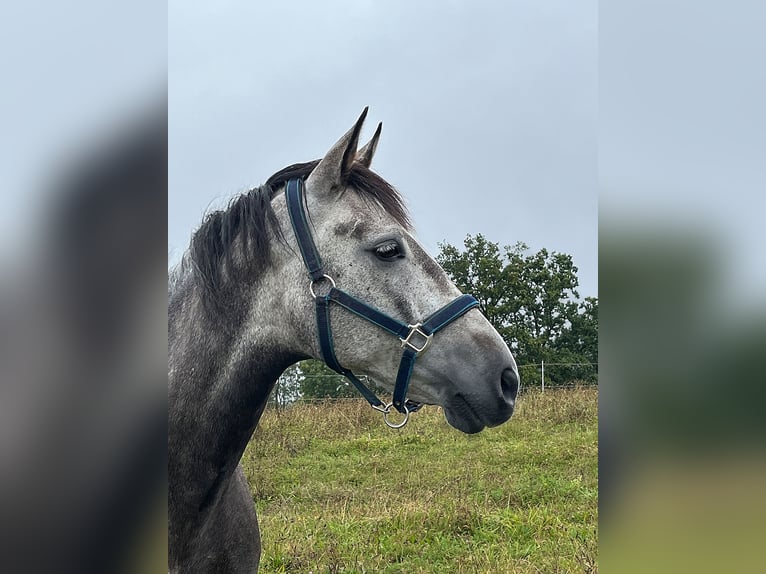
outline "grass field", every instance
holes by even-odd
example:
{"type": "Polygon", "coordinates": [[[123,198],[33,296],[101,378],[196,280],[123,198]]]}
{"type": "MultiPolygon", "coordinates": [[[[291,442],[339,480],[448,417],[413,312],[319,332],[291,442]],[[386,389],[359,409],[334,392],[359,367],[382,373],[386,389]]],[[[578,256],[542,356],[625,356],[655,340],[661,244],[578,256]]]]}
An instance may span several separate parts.
{"type": "Polygon", "coordinates": [[[448,426],[439,408],[427,407],[412,416],[407,426],[399,431],[385,428],[381,416],[361,400],[320,405],[302,404],[280,411],[267,411],[242,459],[258,510],[262,536],[261,573],[426,573],[597,572],[598,467],[597,462],[597,389],[529,391],[519,398],[516,414],[509,423],[469,437],[448,426]]]}

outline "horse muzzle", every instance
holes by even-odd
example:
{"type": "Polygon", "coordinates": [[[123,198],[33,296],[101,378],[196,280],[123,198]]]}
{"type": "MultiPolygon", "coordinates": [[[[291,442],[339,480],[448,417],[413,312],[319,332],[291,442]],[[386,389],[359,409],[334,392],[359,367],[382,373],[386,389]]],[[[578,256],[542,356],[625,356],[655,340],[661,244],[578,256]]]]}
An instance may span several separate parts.
{"type": "Polygon", "coordinates": [[[484,393],[476,392],[456,392],[447,397],[443,402],[443,407],[448,423],[455,428],[467,434],[473,434],[479,432],[485,428],[497,426],[509,420],[514,413],[516,399],[519,387],[519,377],[516,368],[506,367],[495,382],[490,384],[484,393]]]}

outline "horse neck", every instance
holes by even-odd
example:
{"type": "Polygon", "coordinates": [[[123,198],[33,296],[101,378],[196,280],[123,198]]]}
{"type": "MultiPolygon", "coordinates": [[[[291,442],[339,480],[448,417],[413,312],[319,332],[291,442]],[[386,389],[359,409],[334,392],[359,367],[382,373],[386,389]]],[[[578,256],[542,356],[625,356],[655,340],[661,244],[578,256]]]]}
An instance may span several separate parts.
{"type": "MultiPolygon", "coordinates": [[[[174,288],[169,307],[169,446],[170,512],[177,515],[185,509],[195,513],[212,504],[236,466],[257,424],[275,382],[285,368],[303,357],[297,356],[280,342],[278,325],[270,323],[270,316],[261,309],[248,309],[244,302],[241,309],[226,316],[205,312],[198,291],[192,283],[186,282],[174,288]]],[[[257,297],[255,305],[269,304],[268,295],[257,297]]],[[[271,313],[276,324],[279,314],[275,311],[271,313]]]]}

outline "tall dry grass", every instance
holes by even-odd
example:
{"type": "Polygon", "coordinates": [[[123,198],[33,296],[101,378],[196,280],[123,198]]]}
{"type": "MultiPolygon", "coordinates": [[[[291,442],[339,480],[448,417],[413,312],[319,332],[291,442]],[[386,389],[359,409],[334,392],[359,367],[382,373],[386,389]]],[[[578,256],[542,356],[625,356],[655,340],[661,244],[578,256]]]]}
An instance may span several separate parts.
{"type": "Polygon", "coordinates": [[[293,405],[285,410],[267,410],[242,460],[259,510],[263,539],[262,572],[591,572],[597,570],[597,389],[584,387],[571,389],[526,390],[519,398],[516,414],[509,423],[468,437],[447,425],[440,408],[427,407],[414,414],[405,429],[391,430],[383,425],[382,416],[362,400],[345,400],[293,405]]]}

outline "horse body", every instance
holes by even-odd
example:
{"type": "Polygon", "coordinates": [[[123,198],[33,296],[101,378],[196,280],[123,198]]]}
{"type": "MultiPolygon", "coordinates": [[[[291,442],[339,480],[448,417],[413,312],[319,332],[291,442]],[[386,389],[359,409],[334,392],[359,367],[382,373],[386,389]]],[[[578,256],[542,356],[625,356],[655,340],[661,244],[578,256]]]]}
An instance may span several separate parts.
{"type": "MultiPolygon", "coordinates": [[[[251,496],[238,462],[256,426],[277,378],[289,365],[308,357],[321,358],[309,284],[290,225],[285,201],[279,193],[288,179],[305,179],[307,213],[327,270],[334,280],[389,315],[414,323],[461,294],[414,239],[400,195],[369,168],[381,129],[361,151],[356,150],[364,113],[355,126],[336,143],[321,161],[291,166],[272,176],[264,186],[236,199],[227,210],[211,214],[193,237],[191,248],[171,277],[169,293],[169,567],[172,572],[256,572],[260,553],[257,520],[251,496]]],[[[412,372],[409,396],[418,402],[442,405],[448,422],[466,433],[502,423],[512,415],[518,386],[518,373],[513,357],[500,336],[480,313],[471,310],[440,334],[412,372]]],[[[398,339],[342,309],[330,310],[335,351],[341,364],[390,387],[402,349],[398,339]]]]}

